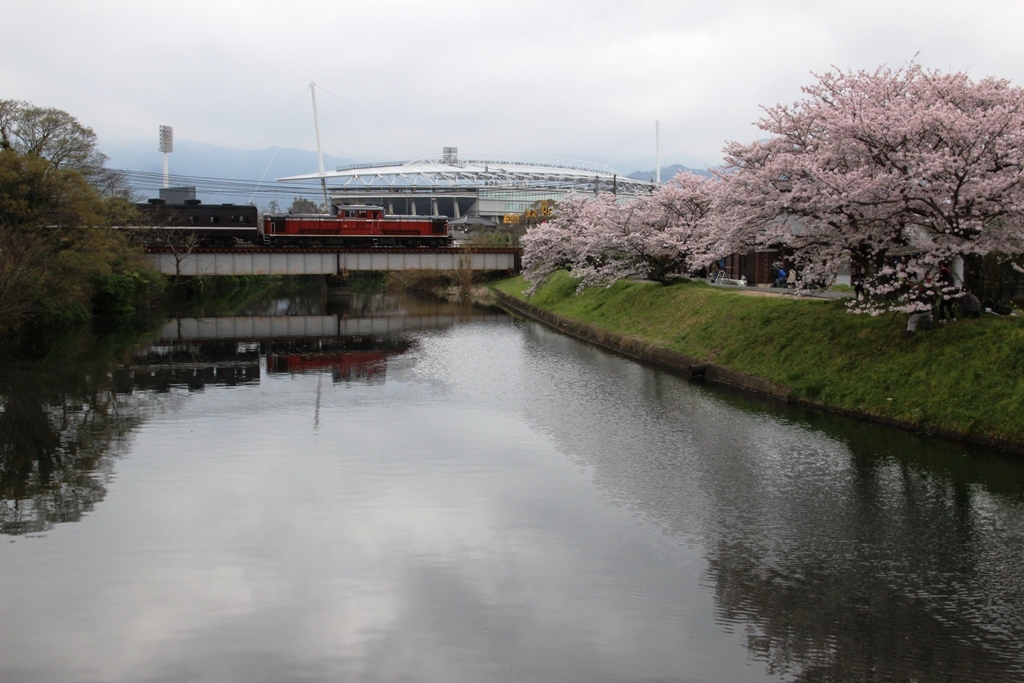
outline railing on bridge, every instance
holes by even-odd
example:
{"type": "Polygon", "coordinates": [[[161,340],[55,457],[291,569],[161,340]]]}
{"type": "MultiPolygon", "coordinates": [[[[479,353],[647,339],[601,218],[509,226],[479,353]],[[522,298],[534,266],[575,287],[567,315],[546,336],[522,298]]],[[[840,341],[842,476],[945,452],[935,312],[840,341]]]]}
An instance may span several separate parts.
{"type": "Polygon", "coordinates": [[[196,276],[267,275],[334,275],[362,271],[439,270],[507,271],[515,272],[521,269],[521,250],[510,248],[472,249],[409,249],[389,248],[367,249],[295,248],[196,248],[186,253],[166,248],[149,249],[148,257],[151,264],[161,272],[168,275],[196,276]]]}

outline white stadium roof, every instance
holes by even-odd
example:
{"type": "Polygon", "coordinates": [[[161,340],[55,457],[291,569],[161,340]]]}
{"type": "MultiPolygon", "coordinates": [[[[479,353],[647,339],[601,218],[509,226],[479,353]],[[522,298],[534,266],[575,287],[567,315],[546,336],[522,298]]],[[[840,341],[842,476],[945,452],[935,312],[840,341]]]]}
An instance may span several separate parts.
{"type": "Polygon", "coordinates": [[[453,154],[442,157],[426,158],[401,162],[385,162],[347,165],[332,171],[280,178],[279,181],[298,181],[321,180],[330,181],[332,189],[444,187],[465,189],[502,188],[521,188],[574,190],[587,188],[592,191],[596,182],[600,189],[614,189],[624,194],[637,194],[650,191],[652,183],[631,179],[620,175],[608,166],[573,160],[502,155],[480,155],[460,158],[453,154]]]}

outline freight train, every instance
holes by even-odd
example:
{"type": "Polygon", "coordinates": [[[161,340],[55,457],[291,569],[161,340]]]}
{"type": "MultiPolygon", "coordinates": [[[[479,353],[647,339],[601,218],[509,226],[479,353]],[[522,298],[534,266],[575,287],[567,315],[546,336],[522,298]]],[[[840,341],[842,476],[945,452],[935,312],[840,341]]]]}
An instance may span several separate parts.
{"type": "Polygon", "coordinates": [[[260,222],[256,207],[251,205],[222,204],[218,205],[203,204],[198,200],[187,200],[182,204],[169,204],[157,199],[135,205],[143,217],[146,239],[155,243],[169,243],[183,241],[210,246],[231,246],[240,243],[268,246],[333,247],[365,248],[380,247],[450,247],[452,239],[448,219],[442,216],[386,215],[382,207],[367,205],[345,205],[334,207],[332,214],[265,214],[260,222]]]}

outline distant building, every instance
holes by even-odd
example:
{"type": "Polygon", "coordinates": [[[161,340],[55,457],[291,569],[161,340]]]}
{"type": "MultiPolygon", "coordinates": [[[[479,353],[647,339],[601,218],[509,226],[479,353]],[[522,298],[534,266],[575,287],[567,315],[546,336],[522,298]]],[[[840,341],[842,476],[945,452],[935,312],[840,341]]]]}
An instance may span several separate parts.
{"type": "Polygon", "coordinates": [[[512,156],[496,156],[460,158],[456,148],[445,148],[442,156],[411,161],[358,164],[340,167],[335,171],[282,178],[283,181],[325,180],[332,204],[372,204],[382,206],[388,214],[443,215],[455,219],[469,216],[487,219],[500,224],[505,215],[521,213],[543,200],[559,200],[572,193],[615,193],[627,198],[649,193],[653,187],[651,183],[622,176],[606,166],[570,160],[512,156]]]}
{"type": "Polygon", "coordinates": [[[168,204],[183,204],[188,200],[196,200],[196,186],[181,186],[179,187],[170,187],[160,188],[159,193],[159,198],[168,204]]]}

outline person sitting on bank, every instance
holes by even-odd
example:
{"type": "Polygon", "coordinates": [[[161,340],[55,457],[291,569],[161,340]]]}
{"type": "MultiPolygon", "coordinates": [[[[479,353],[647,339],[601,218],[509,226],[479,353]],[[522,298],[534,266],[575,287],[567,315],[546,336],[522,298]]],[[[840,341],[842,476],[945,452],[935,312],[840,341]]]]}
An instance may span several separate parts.
{"type": "Polygon", "coordinates": [[[964,317],[979,318],[982,308],[980,300],[975,295],[965,290],[959,297],[958,302],[961,312],[964,317]]]}
{"type": "Polygon", "coordinates": [[[786,286],[790,288],[795,288],[797,285],[797,274],[795,268],[791,267],[786,278],[786,286]]]}
{"type": "Polygon", "coordinates": [[[787,272],[785,268],[780,266],[780,267],[776,269],[774,286],[778,287],[785,287],[786,284],[787,272]]]}

